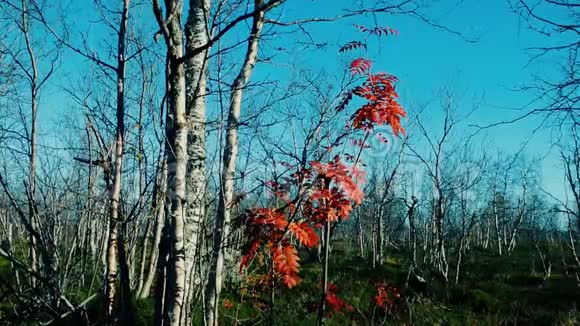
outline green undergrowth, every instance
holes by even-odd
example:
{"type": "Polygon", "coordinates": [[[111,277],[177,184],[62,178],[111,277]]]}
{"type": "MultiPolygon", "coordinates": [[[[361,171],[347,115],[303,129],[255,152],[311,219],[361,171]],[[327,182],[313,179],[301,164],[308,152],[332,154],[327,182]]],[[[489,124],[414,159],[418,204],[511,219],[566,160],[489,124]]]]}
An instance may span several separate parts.
{"type": "MultiPolygon", "coordinates": [[[[579,303],[580,291],[572,272],[555,257],[551,276],[545,280],[538,261],[533,262],[529,252],[517,252],[501,257],[491,250],[477,250],[468,253],[459,283],[455,284],[454,268],[450,269],[449,283],[431,271],[418,269],[417,274],[425,278],[428,285],[424,290],[405,287],[409,263],[405,252],[389,252],[382,265],[373,268],[368,260],[348,252],[337,254],[331,257],[329,279],[338,288],[336,295],[352,307],[333,314],[327,319],[327,325],[580,325],[579,303]],[[388,312],[378,309],[374,299],[376,293],[375,286],[379,283],[385,283],[400,289],[400,298],[396,299],[388,312]]],[[[316,325],[316,304],[321,298],[321,264],[316,261],[303,263],[300,273],[302,282],[292,289],[281,287],[274,292],[274,306],[271,305],[271,293],[254,292],[245,290],[239,281],[228,281],[224,286],[220,308],[220,325],[316,325]]],[[[134,300],[136,325],[153,325],[154,297],[144,300],[134,300]]],[[[103,324],[102,299],[98,297],[86,307],[91,325],[103,324]]],[[[193,308],[193,325],[202,325],[202,302],[196,302],[193,308]]],[[[0,277],[10,277],[10,267],[8,262],[0,258],[0,277]]],[[[14,307],[0,301],[0,321],[14,307]]],[[[59,325],[82,325],[83,321],[73,315],[59,325]]],[[[79,302],[90,294],[78,291],[68,296],[79,302]]],[[[453,268],[455,263],[450,253],[450,263],[453,268]]]]}
{"type": "MultiPolygon", "coordinates": [[[[327,325],[576,325],[580,318],[576,309],[580,300],[580,291],[573,276],[565,274],[562,266],[555,264],[550,278],[545,279],[539,270],[532,271],[529,253],[517,252],[501,257],[491,251],[478,250],[469,255],[459,283],[455,284],[455,274],[451,273],[448,284],[428,271],[419,271],[428,281],[428,288],[420,292],[405,287],[408,264],[405,253],[394,252],[387,256],[382,266],[372,268],[368,261],[352,254],[347,254],[333,257],[330,272],[330,281],[339,287],[337,294],[355,309],[332,315],[327,325]],[[401,289],[401,298],[389,314],[381,311],[374,304],[375,284],[379,282],[385,282],[401,289]]],[[[312,262],[304,265],[300,274],[304,282],[292,289],[280,289],[276,291],[273,312],[269,310],[270,295],[265,293],[258,301],[245,299],[233,285],[225,290],[225,296],[234,306],[224,310],[222,325],[253,325],[257,323],[284,325],[314,325],[316,321],[316,312],[309,308],[309,304],[320,299],[320,283],[321,267],[319,263],[312,262]]]]}

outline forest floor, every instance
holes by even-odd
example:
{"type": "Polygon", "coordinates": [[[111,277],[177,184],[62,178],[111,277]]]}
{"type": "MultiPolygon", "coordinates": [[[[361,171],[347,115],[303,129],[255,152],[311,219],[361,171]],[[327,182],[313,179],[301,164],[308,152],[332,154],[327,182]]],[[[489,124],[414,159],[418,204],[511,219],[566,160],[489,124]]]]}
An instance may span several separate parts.
{"type": "MultiPolygon", "coordinates": [[[[350,305],[351,309],[343,308],[341,312],[333,313],[327,325],[580,325],[580,289],[573,274],[573,266],[564,266],[559,256],[552,257],[552,272],[550,278],[544,280],[540,258],[530,256],[534,251],[527,250],[515,251],[510,255],[498,256],[495,252],[479,250],[472,251],[465,260],[459,284],[455,284],[454,270],[450,275],[448,284],[439,278],[422,275],[428,280],[426,288],[417,291],[405,286],[408,273],[406,254],[394,252],[389,253],[382,266],[371,268],[370,263],[353,254],[334,253],[330,270],[330,280],[337,287],[336,295],[350,305]],[[376,306],[376,284],[387,284],[400,291],[399,297],[391,296],[393,301],[386,311],[376,306]]],[[[271,325],[273,321],[277,325],[315,325],[317,315],[313,303],[320,299],[320,287],[321,263],[311,262],[303,264],[301,275],[304,281],[292,289],[282,289],[275,293],[275,307],[272,315],[266,304],[270,298],[268,294],[261,298],[248,298],[244,291],[232,286],[228,287],[225,294],[228,309],[223,309],[224,325],[240,324],[245,325],[271,325]]],[[[455,266],[455,261],[450,261],[450,270],[455,266]]]]}
{"type": "MultiPolygon", "coordinates": [[[[382,266],[372,268],[368,261],[352,253],[336,252],[331,256],[330,281],[336,286],[335,295],[349,305],[332,314],[327,321],[327,325],[580,325],[580,290],[575,279],[572,266],[564,266],[559,255],[554,257],[551,277],[544,281],[540,259],[529,255],[532,251],[528,248],[502,257],[490,251],[472,250],[465,260],[459,284],[455,284],[454,272],[450,272],[449,282],[418,272],[427,279],[426,288],[420,290],[405,286],[408,273],[406,254],[399,252],[388,252],[382,266]],[[395,292],[390,293],[392,301],[387,310],[378,307],[376,301],[376,285],[381,283],[390,285],[395,292]]],[[[258,291],[256,286],[247,287],[247,280],[226,282],[223,293],[220,325],[316,325],[316,303],[320,301],[320,287],[321,263],[314,261],[303,263],[300,274],[304,281],[292,289],[280,287],[274,293],[274,311],[270,309],[271,293],[258,291]]],[[[138,325],[152,325],[153,299],[136,301],[138,325]]],[[[98,325],[99,300],[94,300],[87,309],[98,325]]],[[[201,325],[202,309],[196,309],[194,323],[201,325]]],[[[8,266],[0,260],[0,271],[8,266]]],[[[454,261],[450,261],[450,270],[455,266],[454,261]]]]}

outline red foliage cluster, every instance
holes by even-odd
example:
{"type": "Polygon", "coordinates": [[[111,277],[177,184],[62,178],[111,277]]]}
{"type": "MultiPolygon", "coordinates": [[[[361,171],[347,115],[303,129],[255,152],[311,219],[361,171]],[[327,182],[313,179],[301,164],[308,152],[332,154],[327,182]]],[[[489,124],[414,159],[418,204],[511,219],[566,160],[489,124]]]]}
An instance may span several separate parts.
{"type": "Polygon", "coordinates": [[[283,282],[290,288],[296,286],[301,279],[300,279],[298,275],[299,267],[299,259],[296,248],[288,242],[283,245],[272,246],[271,250],[273,253],[274,270],[280,274],[283,278],[283,282]]]}
{"type": "MultiPolygon", "coordinates": [[[[246,234],[248,238],[247,246],[239,269],[243,270],[258,253],[265,253],[271,263],[272,277],[292,288],[299,282],[299,259],[294,239],[298,241],[306,248],[315,248],[318,244],[319,240],[316,230],[329,223],[347,219],[354,206],[362,203],[364,195],[358,184],[364,181],[364,172],[358,167],[360,154],[358,155],[345,154],[346,160],[353,163],[351,167],[344,164],[338,155],[328,162],[311,161],[304,166],[294,167],[287,163],[281,165],[296,171],[265,184],[281,205],[276,208],[258,208],[249,210],[246,214],[246,234]]],[[[395,134],[404,133],[400,120],[406,113],[398,102],[398,95],[395,89],[396,77],[383,73],[371,73],[372,62],[364,58],[357,58],[350,63],[350,70],[353,75],[362,75],[366,77],[362,84],[347,92],[342,100],[336,108],[339,112],[345,110],[355,94],[366,102],[355,111],[346,125],[345,134],[338,138],[348,135],[353,131],[363,131],[365,135],[364,139],[356,139],[352,142],[361,152],[369,147],[365,142],[368,135],[374,131],[377,126],[390,125],[395,134]]],[[[377,36],[397,34],[395,30],[385,27],[376,27],[372,29],[356,25],[360,31],[377,36]]],[[[351,41],[341,48],[340,52],[366,48],[366,43],[358,41],[351,41]]],[[[334,291],[329,291],[327,299],[329,306],[347,308],[336,296],[334,291]]],[[[385,138],[379,135],[379,139],[386,142],[385,138]]],[[[328,146],[327,152],[332,151],[332,147],[328,146]]]]}
{"type": "Polygon", "coordinates": [[[309,248],[313,248],[317,246],[319,241],[318,236],[313,228],[309,226],[307,222],[291,222],[289,225],[289,230],[305,247],[309,248]]]}
{"type": "Polygon", "coordinates": [[[391,308],[395,305],[396,301],[400,298],[400,294],[398,289],[389,285],[385,283],[378,283],[375,287],[376,293],[375,298],[375,304],[380,308],[386,312],[391,310],[391,308]]]}
{"type": "Polygon", "coordinates": [[[290,288],[294,287],[300,280],[298,275],[299,267],[299,259],[297,251],[294,245],[284,236],[288,231],[292,234],[305,246],[309,248],[317,247],[319,239],[313,228],[306,223],[289,222],[284,214],[279,209],[263,208],[258,208],[248,212],[247,227],[252,239],[240,264],[240,271],[242,271],[256,255],[258,251],[264,246],[268,249],[267,251],[272,258],[273,268],[279,278],[290,288]]]}
{"type": "Polygon", "coordinates": [[[325,164],[318,162],[312,162],[311,165],[314,171],[316,171],[318,175],[325,179],[332,180],[335,182],[337,188],[341,189],[348,199],[352,200],[357,204],[361,204],[364,194],[357,184],[353,180],[352,170],[344,164],[341,161],[339,156],[335,156],[333,161],[325,164]]]}
{"type": "Polygon", "coordinates": [[[223,307],[228,310],[233,308],[234,306],[232,302],[228,299],[227,298],[223,300],[223,307]]]}
{"type": "Polygon", "coordinates": [[[405,133],[400,122],[401,118],[407,116],[402,107],[398,102],[398,95],[393,84],[398,80],[394,76],[382,73],[370,74],[364,83],[354,89],[353,93],[358,96],[368,101],[353,114],[352,123],[354,129],[372,130],[377,126],[386,125],[390,125],[394,134],[405,133]]]}
{"type": "Polygon", "coordinates": [[[362,58],[358,58],[354,60],[350,63],[350,68],[352,75],[363,74],[365,74],[369,72],[372,65],[372,61],[362,58]]]}
{"type": "MultiPolygon", "coordinates": [[[[325,300],[325,303],[327,307],[327,317],[330,318],[334,314],[341,314],[345,311],[354,311],[353,307],[343,300],[336,294],[339,292],[339,288],[334,284],[328,281],[327,286],[327,292],[325,300]]],[[[320,309],[320,300],[308,303],[307,306],[309,310],[314,311],[320,309]]]]}
{"type": "MultiPolygon", "coordinates": [[[[401,118],[406,116],[406,113],[398,102],[398,94],[395,89],[396,77],[385,73],[378,73],[374,74],[370,72],[372,65],[371,61],[360,57],[353,60],[350,65],[350,70],[353,75],[367,75],[366,80],[359,86],[354,88],[352,92],[348,92],[337,108],[342,111],[352,99],[353,94],[367,101],[367,103],[360,107],[353,115],[351,119],[353,128],[367,131],[371,131],[377,126],[390,125],[394,134],[397,134],[405,132],[400,123],[401,118]]],[[[363,32],[379,36],[398,34],[397,30],[387,27],[376,27],[371,29],[363,26],[355,25],[356,28],[363,32]]],[[[361,48],[363,46],[355,46],[356,42],[351,42],[340,48],[340,52],[361,48]]]]}
{"type": "Polygon", "coordinates": [[[337,296],[338,288],[337,286],[330,282],[327,282],[328,288],[326,299],[326,303],[328,307],[328,314],[329,316],[334,313],[342,313],[343,310],[352,311],[355,309],[347,303],[337,296]]]}
{"type": "Polygon", "coordinates": [[[337,155],[330,163],[310,162],[310,168],[295,177],[283,179],[283,183],[273,182],[267,182],[273,194],[286,205],[281,208],[256,208],[247,212],[246,227],[246,232],[251,239],[240,264],[241,272],[262,248],[266,248],[266,252],[272,259],[274,271],[281,281],[289,287],[294,287],[301,280],[298,276],[299,260],[295,246],[286,235],[290,234],[306,248],[313,248],[317,246],[320,240],[314,228],[320,228],[327,222],[347,219],[353,207],[353,203],[361,204],[364,193],[353,179],[362,179],[362,170],[348,168],[337,155]],[[299,182],[299,175],[313,185],[311,190],[304,199],[302,214],[304,218],[299,221],[288,220],[296,213],[293,201],[289,200],[289,190],[299,182]]]}

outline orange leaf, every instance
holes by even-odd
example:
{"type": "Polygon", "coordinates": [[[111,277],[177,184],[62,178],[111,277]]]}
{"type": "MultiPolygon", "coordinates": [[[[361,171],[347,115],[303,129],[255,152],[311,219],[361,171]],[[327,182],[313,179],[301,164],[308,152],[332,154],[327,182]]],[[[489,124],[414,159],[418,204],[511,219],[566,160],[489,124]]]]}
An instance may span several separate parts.
{"type": "Polygon", "coordinates": [[[293,222],[289,224],[289,229],[303,245],[308,248],[312,248],[317,246],[319,241],[318,235],[315,232],[307,223],[295,223],[293,222]]]}
{"type": "Polygon", "coordinates": [[[283,246],[278,246],[274,249],[273,253],[274,269],[284,277],[284,281],[286,285],[290,288],[294,287],[301,280],[298,276],[299,264],[299,259],[297,251],[291,244],[287,244],[283,246]]]}
{"type": "Polygon", "coordinates": [[[226,298],[226,299],[223,300],[223,307],[226,309],[230,309],[234,307],[234,306],[231,301],[226,298]]]}

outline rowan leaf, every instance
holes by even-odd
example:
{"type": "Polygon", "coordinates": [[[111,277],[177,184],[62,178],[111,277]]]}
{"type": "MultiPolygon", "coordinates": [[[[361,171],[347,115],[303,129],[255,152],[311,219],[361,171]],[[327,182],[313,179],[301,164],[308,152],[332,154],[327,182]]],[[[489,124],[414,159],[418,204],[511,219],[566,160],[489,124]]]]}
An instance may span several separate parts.
{"type": "Polygon", "coordinates": [[[363,74],[365,74],[369,72],[372,65],[372,61],[362,58],[358,58],[354,60],[350,63],[350,68],[352,75],[363,74]]]}
{"type": "Polygon", "coordinates": [[[351,41],[342,46],[339,50],[340,54],[341,53],[357,49],[361,48],[365,48],[366,50],[366,44],[360,41],[351,41]]]}
{"type": "Polygon", "coordinates": [[[292,222],[289,226],[290,231],[304,246],[308,248],[312,248],[317,246],[319,242],[319,238],[315,231],[305,222],[299,223],[292,222]]]}
{"type": "Polygon", "coordinates": [[[274,248],[273,255],[274,269],[283,276],[284,283],[290,288],[296,286],[301,280],[298,275],[299,267],[299,259],[298,254],[296,249],[293,245],[289,244],[279,245],[274,248]]]}

